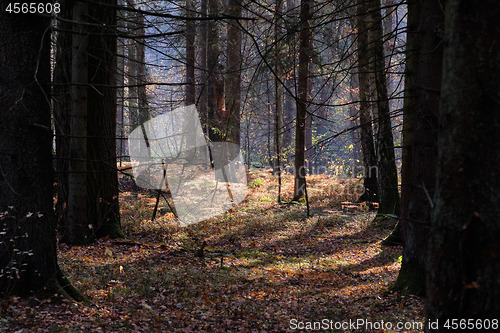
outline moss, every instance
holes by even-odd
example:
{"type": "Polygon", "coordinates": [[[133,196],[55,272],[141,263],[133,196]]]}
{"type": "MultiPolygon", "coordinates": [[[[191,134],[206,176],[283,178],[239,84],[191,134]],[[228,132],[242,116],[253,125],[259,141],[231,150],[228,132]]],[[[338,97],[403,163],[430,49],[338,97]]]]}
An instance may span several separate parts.
{"type": "Polygon", "coordinates": [[[97,234],[98,238],[100,238],[108,236],[112,239],[125,238],[125,236],[121,228],[120,224],[115,222],[116,223],[107,223],[101,226],[98,231],[97,234]]]}
{"type": "Polygon", "coordinates": [[[81,293],[78,289],[73,286],[60,269],[59,268],[56,276],[48,281],[46,287],[36,293],[36,297],[43,299],[49,298],[54,296],[59,295],[69,300],[78,302],[82,302],[86,304],[90,303],[86,296],[81,293]]]}
{"type": "Polygon", "coordinates": [[[422,266],[415,262],[407,262],[403,261],[398,277],[394,283],[390,288],[391,291],[396,291],[401,292],[405,295],[417,295],[415,296],[425,297],[426,283],[426,274],[425,270],[422,266]]]}
{"type": "Polygon", "coordinates": [[[398,221],[398,217],[394,215],[390,214],[386,214],[378,213],[377,214],[371,223],[376,227],[391,229],[394,229],[396,226],[398,221]]]}

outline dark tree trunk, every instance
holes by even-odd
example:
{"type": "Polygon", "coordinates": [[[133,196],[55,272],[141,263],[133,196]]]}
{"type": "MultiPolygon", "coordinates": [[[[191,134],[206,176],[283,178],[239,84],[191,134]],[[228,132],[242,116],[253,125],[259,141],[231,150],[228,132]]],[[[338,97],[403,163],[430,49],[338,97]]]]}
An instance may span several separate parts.
{"type": "MultiPolygon", "coordinates": [[[[73,35],[72,85],[72,118],[71,122],[69,190],[68,195],[68,218],[63,241],[73,244],[82,244],[91,242],[97,237],[109,236],[113,238],[123,237],[120,225],[116,163],[116,90],[115,86],[116,50],[116,37],[112,32],[116,24],[116,8],[91,6],[83,2],[77,2],[73,8],[73,17],[75,28],[85,33],[73,35]],[[91,23],[91,28],[81,22],[91,23]]],[[[116,0],[109,0],[107,4],[116,5],[116,0]]]]}
{"type": "Polygon", "coordinates": [[[68,173],[68,210],[64,233],[62,241],[74,244],[91,242],[94,233],[90,226],[87,213],[88,199],[87,166],[88,156],[87,152],[88,132],[88,117],[87,112],[88,102],[88,31],[85,23],[88,19],[88,4],[83,2],[74,2],[73,7],[73,29],[78,32],[72,36],[72,46],[71,85],[71,102],[70,157],[68,173]]]}
{"type": "MultiPolygon", "coordinates": [[[[197,31],[199,42],[199,51],[198,55],[199,61],[199,76],[198,95],[196,103],[199,110],[203,131],[208,137],[208,116],[207,99],[208,79],[207,56],[208,38],[207,40],[208,30],[208,20],[202,20],[197,31]]],[[[207,17],[207,10],[208,0],[201,0],[200,9],[200,17],[207,17]]]]}
{"type": "MultiPolygon", "coordinates": [[[[241,68],[242,58],[241,51],[242,41],[241,30],[236,20],[228,23],[227,34],[227,71],[226,80],[225,107],[228,119],[224,121],[227,123],[227,141],[240,145],[240,128],[241,88],[241,68]]],[[[229,0],[227,14],[237,17],[241,16],[242,10],[241,0],[229,0]]]]}
{"type": "Polygon", "coordinates": [[[398,189],[398,183],[391,120],[387,90],[386,70],[383,49],[383,39],[381,9],[379,0],[369,0],[368,5],[369,42],[370,60],[373,74],[376,93],[376,101],[374,109],[374,113],[377,130],[376,151],[378,162],[379,204],[378,217],[384,219],[389,215],[394,215],[399,216],[400,212],[400,201],[398,189]]]}
{"type": "Polygon", "coordinates": [[[71,98],[70,91],[72,56],[72,34],[69,32],[72,28],[72,6],[67,4],[67,0],[61,2],[61,12],[58,16],[65,19],[57,22],[57,26],[60,30],[57,36],[56,60],[53,77],[54,85],[52,90],[53,96],[53,104],[56,151],[56,177],[57,187],[56,218],[59,230],[64,230],[67,219],[68,180],[70,140],[70,130],[71,98]]]}
{"type": "Polygon", "coordinates": [[[305,138],[307,110],[309,86],[309,71],[311,59],[311,39],[309,22],[310,18],[310,0],[301,0],[300,19],[301,24],[300,37],[300,47],[298,77],[298,89],[296,101],[297,108],[296,129],[295,152],[295,170],[294,199],[297,200],[305,195],[306,178],[305,159],[305,138]]]}
{"type": "Polygon", "coordinates": [[[275,105],[274,132],[275,151],[274,162],[274,168],[273,173],[277,176],[278,184],[278,193],[277,200],[279,204],[281,202],[282,180],[281,176],[282,176],[282,130],[283,126],[282,122],[283,106],[283,88],[280,81],[283,79],[281,61],[281,52],[282,43],[279,42],[282,33],[281,28],[281,23],[282,7],[283,3],[282,0],[278,0],[275,5],[275,23],[274,36],[276,45],[275,46],[275,65],[274,63],[276,77],[274,79],[275,105]]]}
{"type": "MultiPolygon", "coordinates": [[[[220,51],[219,46],[219,36],[217,23],[214,19],[207,22],[207,72],[207,116],[208,136],[211,141],[219,141],[221,132],[217,121],[219,116],[217,115],[224,111],[219,107],[224,104],[224,99],[223,94],[224,90],[224,81],[222,77],[222,70],[221,65],[219,62],[219,55],[220,51]]],[[[208,0],[208,16],[217,16],[219,12],[220,0],[208,0]]]]}
{"type": "MultiPolygon", "coordinates": [[[[313,120],[312,114],[311,113],[307,113],[305,123],[305,142],[304,146],[305,152],[305,161],[306,171],[307,169],[309,174],[314,174],[314,166],[313,159],[312,142],[313,120]]],[[[309,91],[308,94],[308,101],[310,97],[309,91]]],[[[309,82],[313,81],[309,79],[309,82]]]]}
{"type": "MultiPolygon", "coordinates": [[[[297,113],[294,109],[294,105],[295,105],[293,96],[287,91],[284,92],[283,125],[283,130],[282,149],[285,154],[286,161],[285,162],[288,166],[291,162],[291,152],[293,148],[292,143],[292,135],[294,126],[294,115],[297,113]]],[[[291,91],[293,91],[293,87],[292,80],[288,77],[292,74],[287,74],[284,80],[285,86],[291,91]]]]}
{"type": "MultiPolygon", "coordinates": [[[[125,128],[125,120],[126,116],[125,107],[125,66],[126,48],[127,38],[121,37],[117,39],[117,67],[116,71],[117,95],[117,102],[116,133],[117,157],[121,168],[123,159],[126,153],[125,146],[126,133],[125,128]]],[[[118,10],[117,23],[117,30],[122,34],[126,33],[125,24],[126,20],[125,11],[122,9],[118,10]]],[[[119,0],[118,5],[124,8],[126,0],[119,0]]]]}
{"type": "Polygon", "coordinates": [[[126,27],[128,35],[131,36],[128,40],[127,47],[126,46],[127,52],[126,65],[127,69],[126,74],[128,84],[127,91],[127,95],[130,131],[131,131],[141,124],[139,112],[138,89],[139,82],[138,75],[139,70],[138,69],[139,64],[138,57],[138,45],[137,40],[134,36],[138,35],[139,23],[139,13],[134,12],[135,8],[135,0],[127,0],[128,6],[131,10],[131,11],[126,12],[126,27]]]}
{"type": "Polygon", "coordinates": [[[425,268],[432,204],[432,198],[434,194],[437,151],[437,128],[443,55],[441,46],[443,37],[435,27],[443,26],[444,18],[440,4],[437,0],[423,0],[418,3],[410,2],[409,7],[409,19],[407,77],[406,83],[407,99],[404,112],[405,117],[404,142],[405,149],[403,194],[404,202],[400,223],[403,234],[403,258],[401,270],[393,289],[405,290],[406,292],[423,296],[425,292],[425,268]]]}
{"type": "MultiPolygon", "coordinates": [[[[186,20],[186,29],[185,33],[186,39],[186,93],[185,102],[186,106],[190,105],[195,104],[196,100],[195,72],[195,42],[196,30],[195,21],[191,20],[186,20]]],[[[186,16],[189,18],[193,18],[195,13],[195,5],[193,0],[186,0],[186,16]]]]}
{"type": "MultiPolygon", "coordinates": [[[[359,109],[357,104],[353,103],[349,105],[350,124],[353,129],[351,132],[351,138],[353,146],[352,155],[353,165],[355,169],[354,172],[354,176],[357,176],[359,169],[359,164],[362,160],[362,153],[361,144],[360,131],[357,127],[359,126],[359,109]]],[[[359,79],[357,74],[352,73],[350,79],[350,97],[351,101],[359,101],[359,79]],[[358,93],[355,92],[358,91],[358,93]]]]}
{"type": "MultiPolygon", "coordinates": [[[[317,138],[325,139],[329,130],[330,124],[328,121],[329,117],[328,110],[329,112],[328,106],[325,105],[328,101],[330,93],[332,89],[331,85],[327,84],[320,88],[319,97],[319,102],[323,105],[319,105],[317,113],[318,117],[315,118],[315,126],[316,134],[317,138]]],[[[315,166],[317,174],[322,174],[326,172],[328,165],[329,160],[328,156],[326,152],[326,144],[320,143],[315,146],[315,151],[319,153],[315,157],[315,166]]]]}
{"type": "Polygon", "coordinates": [[[441,326],[449,319],[498,319],[500,315],[500,219],[500,191],[500,180],[498,168],[500,164],[500,41],[500,27],[498,23],[500,8],[497,1],[489,0],[474,2],[449,0],[446,6],[445,46],[443,67],[443,77],[439,119],[437,178],[428,254],[427,291],[426,317],[429,322],[439,320],[440,329],[427,329],[434,332],[448,331],[441,326]]]}
{"type": "Polygon", "coordinates": [[[2,33],[2,42],[0,48],[0,94],[2,101],[0,108],[0,223],[0,297],[15,294],[23,295],[36,293],[40,296],[47,296],[56,292],[64,293],[70,289],[58,268],[56,250],[56,223],[53,208],[52,132],[50,114],[50,17],[38,15],[9,14],[2,9],[0,13],[0,29],[2,33]]]}
{"type": "Polygon", "coordinates": [[[359,99],[359,114],[361,147],[363,159],[364,175],[364,192],[359,199],[359,201],[379,202],[378,194],[377,169],[377,164],[375,151],[370,102],[370,75],[369,62],[368,39],[368,27],[366,23],[366,18],[367,6],[364,1],[360,1],[357,6],[357,19],[356,23],[358,30],[358,36],[357,40],[359,99]]]}
{"type": "Polygon", "coordinates": [[[145,40],[143,36],[146,34],[145,27],[145,20],[144,15],[141,13],[136,16],[137,22],[136,21],[137,29],[137,36],[135,39],[136,44],[137,80],[138,85],[137,90],[138,115],[139,123],[142,124],[149,120],[150,120],[150,112],[146,89],[147,77],[146,68],[146,64],[145,51],[146,47],[145,40]]]}
{"type": "MultiPolygon", "coordinates": [[[[99,24],[91,33],[89,41],[89,83],[96,89],[88,89],[88,155],[89,161],[88,166],[91,171],[87,174],[88,190],[88,219],[92,224],[97,237],[108,236],[112,238],[120,238],[125,236],[121,230],[118,196],[118,184],[116,168],[116,142],[114,138],[116,131],[116,90],[115,86],[116,52],[116,37],[113,33],[116,26],[117,12],[114,7],[102,7],[93,5],[89,7],[89,15],[96,21],[90,23],[99,24]]],[[[116,7],[116,0],[101,0],[101,2],[116,7]]],[[[144,53],[139,59],[144,63],[144,53]]],[[[142,87],[144,96],[146,87],[142,87]]],[[[140,80],[144,80],[141,74],[140,80]]]]}

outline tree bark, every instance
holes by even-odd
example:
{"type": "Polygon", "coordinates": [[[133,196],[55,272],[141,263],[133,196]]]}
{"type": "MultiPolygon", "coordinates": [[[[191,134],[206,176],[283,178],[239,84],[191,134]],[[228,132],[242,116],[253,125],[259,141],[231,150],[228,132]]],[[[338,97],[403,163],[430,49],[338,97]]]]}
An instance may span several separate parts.
{"type": "Polygon", "coordinates": [[[54,125],[55,131],[56,159],[55,163],[57,188],[56,186],[57,199],[55,207],[56,217],[59,230],[65,230],[67,219],[68,189],[69,173],[70,141],[71,87],[72,45],[72,34],[68,31],[72,31],[72,6],[68,4],[66,0],[60,1],[61,9],[60,17],[66,19],[57,21],[57,26],[60,30],[57,36],[56,58],[53,77],[54,85],[52,89],[53,99],[54,125]]]}
{"type": "MultiPolygon", "coordinates": [[[[200,82],[198,92],[197,105],[199,110],[203,131],[208,137],[208,115],[207,100],[208,78],[207,53],[208,43],[208,20],[202,20],[197,31],[199,38],[199,68],[200,68],[199,72],[200,82]]],[[[204,18],[208,16],[208,0],[200,0],[200,17],[204,18]]]]}
{"type": "Polygon", "coordinates": [[[366,2],[360,1],[357,5],[357,18],[356,23],[358,30],[357,40],[359,99],[359,111],[360,135],[364,172],[364,193],[360,196],[359,201],[379,202],[377,176],[378,178],[376,156],[374,142],[370,101],[370,77],[368,41],[368,26],[366,23],[366,17],[367,7],[366,2]]]}
{"type": "Polygon", "coordinates": [[[300,35],[298,79],[298,91],[296,100],[297,110],[296,127],[295,156],[294,199],[297,200],[305,195],[306,178],[305,157],[305,138],[307,110],[309,83],[309,71],[311,59],[311,53],[310,16],[310,8],[311,4],[310,0],[301,0],[300,11],[300,35]]]}
{"type": "MultiPolygon", "coordinates": [[[[116,50],[116,38],[108,27],[116,28],[116,9],[109,7],[88,6],[86,2],[76,2],[73,8],[73,20],[78,33],[73,36],[72,89],[72,114],[70,148],[69,192],[68,199],[68,218],[64,235],[61,241],[73,244],[83,244],[91,242],[97,237],[109,236],[113,238],[123,237],[120,224],[118,196],[118,185],[116,169],[116,90],[115,86],[116,50]]],[[[116,5],[116,0],[109,0],[107,4],[116,5]]]]}
{"type": "Polygon", "coordinates": [[[93,235],[93,231],[87,213],[89,203],[87,200],[88,194],[87,171],[88,167],[87,163],[88,159],[87,144],[88,134],[87,129],[88,117],[87,112],[88,104],[88,30],[84,23],[88,21],[88,4],[84,2],[74,2],[73,7],[74,30],[79,33],[73,35],[72,50],[71,83],[71,117],[70,158],[68,180],[68,211],[65,231],[62,241],[74,244],[91,242],[93,235]]]}
{"type": "MultiPolygon", "coordinates": [[[[126,131],[125,130],[125,120],[126,116],[125,107],[125,67],[126,47],[127,39],[123,37],[119,37],[117,40],[117,57],[116,82],[118,87],[117,90],[117,111],[116,124],[117,122],[116,135],[117,154],[119,161],[120,168],[122,165],[123,158],[126,153],[125,148],[126,131]]],[[[117,30],[121,33],[126,33],[125,25],[126,20],[125,11],[122,9],[118,10],[117,23],[117,30]]],[[[125,8],[126,0],[119,0],[118,5],[125,8]]]]}
{"type": "Polygon", "coordinates": [[[425,271],[427,248],[433,196],[435,187],[435,175],[437,163],[437,128],[442,70],[442,35],[435,27],[443,27],[444,17],[440,4],[437,0],[423,0],[417,3],[413,1],[409,3],[408,35],[406,85],[405,89],[407,93],[404,112],[404,148],[403,185],[402,190],[404,203],[400,221],[403,238],[403,259],[398,279],[392,288],[421,296],[425,295],[425,271]]]}
{"type": "Polygon", "coordinates": [[[0,29],[2,33],[2,42],[0,48],[0,95],[2,99],[0,110],[0,224],[0,296],[36,294],[41,297],[71,289],[67,284],[58,267],[56,251],[56,224],[53,206],[52,134],[50,112],[50,16],[10,14],[2,10],[0,14],[0,29]]]}
{"type": "Polygon", "coordinates": [[[387,90],[386,69],[383,50],[383,39],[381,9],[379,0],[370,0],[368,3],[368,14],[370,59],[376,92],[376,99],[374,111],[374,116],[377,126],[376,152],[378,160],[378,165],[379,205],[378,214],[376,220],[382,219],[386,219],[388,215],[394,215],[399,216],[400,212],[400,201],[398,187],[398,182],[393,139],[392,127],[387,90]]]}
{"type": "MultiPolygon", "coordinates": [[[[116,167],[116,142],[114,138],[116,131],[116,108],[117,92],[115,87],[116,77],[116,36],[112,30],[116,28],[117,10],[112,7],[117,5],[117,0],[101,0],[101,2],[110,5],[110,7],[90,6],[89,11],[90,16],[94,21],[89,22],[97,25],[91,33],[89,41],[89,59],[88,76],[90,85],[94,88],[88,90],[88,132],[89,138],[87,144],[90,171],[87,175],[88,189],[87,197],[88,209],[88,218],[93,227],[95,234],[98,238],[106,236],[113,238],[120,238],[125,237],[121,229],[118,196],[118,183],[116,167]]],[[[145,87],[142,87],[142,92],[139,96],[141,103],[145,96],[145,87]]],[[[144,67],[144,48],[142,48],[141,63],[144,67]]],[[[142,71],[140,79],[145,81],[142,71]]]]}
{"type": "Polygon", "coordinates": [[[429,322],[439,320],[440,328],[426,331],[446,332],[442,325],[451,318],[478,319],[498,319],[500,312],[500,243],[500,194],[498,190],[500,183],[498,168],[500,164],[500,84],[500,27],[498,23],[500,8],[497,1],[489,0],[474,2],[448,0],[445,12],[445,41],[442,88],[439,117],[438,152],[436,192],[434,197],[428,256],[426,317],[429,322]]]}
{"type": "MultiPolygon", "coordinates": [[[[219,141],[221,132],[221,130],[218,124],[218,114],[224,111],[219,107],[224,104],[224,81],[222,77],[222,70],[221,65],[219,62],[219,55],[220,51],[219,44],[219,36],[217,23],[214,19],[207,22],[207,76],[207,118],[208,136],[211,141],[219,141]]],[[[219,12],[220,0],[208,0],[208,16],[217,16],[219,12]]]]}
{"type": "MultiPolygon", "coordinates": [[[[225,107],[227,115],[227,141],[240,145],[240,132],[241,84],[241,70],[242,56],[241,51],[242,41],[241,30],[237,21],[228,22],[227,35],[227,67],[225,99],[225,107]]],[[[241,0],[229,0],[227,13],[232,16],[240,17],[242,12],[242,5],[241,0]]]]}
{"type": "MultiPolygon", "coordinates": [[[[186,38],[186,92],[185,102],[186,106],[195,104],[196,100],[195,72],[195,42],[196,30],[195,21],[191,20],[186,20],[186,30],[185,34],[186,38]]],[[[186,0],[186,17],[191,18],[195,17],[195,5],[193,0],[186,0]]]]}
{"type": "Polygon", "coordinates": [[[278,191],[277,202],[281,203],[282,179],[282,164],[281,160],[282,156],[282,136],[281,132],[283,127],[282,123],[283,105],[283,88],[280,81],[282,79],[281,52],[281,42],[279,42],[282,33],[281,28],[281,23],[282,8],[283,4],[282,0],[278,0],[275,5],[275,27],[274,31],[275,47],[275,69],[276,77],[274,78],[275,98],[275,109],[274,130],[275,154],[275,160],[273,164],[275,166],[274,173],[277,177],[278,183],[278,191]]]}

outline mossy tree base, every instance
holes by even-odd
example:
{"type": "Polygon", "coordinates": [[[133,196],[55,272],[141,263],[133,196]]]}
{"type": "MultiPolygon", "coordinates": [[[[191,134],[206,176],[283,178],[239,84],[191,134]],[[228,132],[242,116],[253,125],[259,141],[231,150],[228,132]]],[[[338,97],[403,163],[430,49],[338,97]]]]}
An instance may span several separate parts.
{"type": "Polygon", "coordinates": [[[403,241],[400,223],[398,222],[395,227],[393,231],[381,242],[382,245],[387,246],[398,246],[403,245],[403,241]]]}
{"type": "Polygon", "coordinates": [[[118,239],[125,238],[125,236],[123,232],[119,223],[114,223],[110,224],[105,224],[98,230],[97,235],[98,238],[108,237],[111,239],[118,239]]]}
{"type": "Polygon", "coordinates": [[[390,214],[377,213],[377,214],[371,223],[376,227],[391,229],[394,229],[396,226],[398,222],[398,218],[394,215],[390,214]]]}
{"type": "Polygon", "coordinates": [[[78,302],[82,302],[85,304],[91,303],[90,302],[85,295],[84,295],[70,283],[70,281],[65,277],[63,272],[59,269],[56,276],[53,279],[49,280],[45,288],[37,292],[36,295],[39,298],[44,299],[52,297],[55,295],[59,295],[69,300],[78,302]]]}
{"type": "Polygon", "coordinates": [[[425,297],[426,283],[426,273],[423,267],[422,267],[416,263],[411,263],[403,261],[398,277],[394,283],[390,288],[390,291],[394,291],[401,292],[405,295],[415,295],[421,297],[425,297]]]}

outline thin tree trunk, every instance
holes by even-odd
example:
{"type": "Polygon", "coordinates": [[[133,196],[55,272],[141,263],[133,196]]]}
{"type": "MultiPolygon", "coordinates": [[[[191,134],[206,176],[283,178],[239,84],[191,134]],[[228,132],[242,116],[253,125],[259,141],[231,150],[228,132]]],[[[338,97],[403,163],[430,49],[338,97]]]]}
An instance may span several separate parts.
{"type": "Polygon", "coordinates": [[[377,219],[386,219],[388,215],[394,215],[399,216],[400,212],[400,201],[398,189],[398,182],[391,120],[387,90],[386,70],[383,52],[383,39],[380,0],[370,0],[368,3],[369,44],[370,50],[370,62],[374,76],[374,81],[376,92],[376,106],[374,109],[374,113],[377,125],[377,141],[376,150],[378,161],[379,207],[377,219]]]}
{"type": "MultiPolygon", "coordinates": [[[[117,0],[101,0],[102,3],[110,5],[110,7],[89,6],[89,15],[95,20],[94,24],[100,24],[94,30],[89,41],[89,82],[95,89],[88,89],[88,132],[89,136],[88,143],[88,154],[90,171],[87,175],[88,187],[88,209],[89,219],[93,226],[97,237],[124,238],[121,228],[118,195],[118,182],[116,168],[116,141],[114,137],[116,130],[116,111],[117,91],[113,85],[116,81],[116,36],[113,32],[116,27],[117,19],[117,10],[112,7],[117,5],[117,0]]],[[[142,95],[145,95],[145,87],[142,87],[142,95]]]]}
{"type": "MultiPolygon", "coordinates": [[[[208,21],[203,19],[200,23],[200,27],[198,30],[198,34],[200,42],[199,52],[200,74],[199,95],[198,93],[197,105],[199,109],[203,131],[208,137],[208,116],[207,101],[208,79],[207,53],[208,33],[208,21]]],[[[201,0],[201,10],[200,17],[207,17],[208,14],[207,11],[208,0],[201,0]]]]}
{"type": "MultiPolygon", "coordinates": [[[[196,103],[196,99],[195,72],[195,42],[196,30],[195,21],[191,20],[186,20],[186,32],[185,30],[186,37],[186,91],[185,104],[188,106],[196,103]]],[[[193,18],[195,13],[195,7],[194,0],[186,0],[186,17],[193,18]]]]}
{"type": "MultiPolygon", "coordinates": [[[[352,157],[354,170],[353,171],[353,176],[357,176],[359,169],[358,163],[362,162],[362,158],[361,141],[359,131],[356,127],[360,126],[359,125],[359,109],[355,103],[351,103],[349,107],[350,124],[353,129],[351,132],[351,138],[353,147],[352,152],[352,157]]],[[[358,75],[352,72],[350,79],[350,95],[351,101],[359,101],[359,82],[358,75]],[[356,90],[358,92],[356,95],[356,90]]]]}
{"type": "Polygon", "coordinates": [[[282,7],[283,3],[282,0],[277,0],[275,7],[275,28],[274,32],[275,44],[275,69],[276,77],[274,78],[275,100],[274,138],[275,144],[275,161],[274,165],[276,166],[274,171],[277,177],[278,185],[278,193],[277,200],[279,204],[281,200],[282,179],[281,160],[282,151],[281,146],[282,137],[281,133],[282,129],[282,118],[283,108],[282,104],[283,96],[283,91],[280,80],[282,79],[281,58],[281,44],[279,41],[281,37],[281,23],[282,7]]]}
{"type": "Polygon", "coordinates": [[[309,85],[309,71],[311,59],[311,41],[309,21],[310,19],[310,0],[301,0],[300,23],[301,21],[300,42],[299,67],[298,72],[298,91],[296,101],[297,108],[296,129],[295,158],[295,170],[294,199],[297,200],[305,195],[306,178],[305,157],[305,140],[306,122],[309,85]]]}
{"type": "Polygon", "coordinates": [[[87,214],[88,208],[88,202],[87,163],[88,159],[87,146],[88,128],[87,124],[88,120],[87,114],[88,104],[88,33],[87,28],[84,23],[88,21],[88,4],[84,2],[76,2],[73,6],[73,12],[74,30],[79,32],[73,35],[72,55],[71,120],[70,157],[68,188],[68,219],[64,236],[62,241],[74,244],[83,244],[92,240],[93,236],[93,230],[88,226],[90,225],[87,214]]]}
{"type": "MultiPolygon", "coordinates": [[[[136,54],[137,68],[137,82],[139,85],[137,88],[137,97],[138,107],[139,121],[141,125],[150,119],[149,105],[147,98],[146,86],[145,83],[147,83],[146,65],[145,52],[146,45],[143,37],[136,37],[136,54]]],[[[137,17],[137,36],[145,36],[145,27],[144,16],[141,12],[137,17]]]]}
{"type": "MultiPolygon", "coordinates": [[[[137,41],[132,37],[128,39],[127,52],[127,57],[126,61],[127,71],[126,75],[128,84],[127,91],[127,96],[129,119],[129,130],[131,131],[140,125],[138,93],[138,60],[137,41]]],[[[127,14],[127,32],[129,36],[137,36],[139,27],[137,20],[138,21],[139,14],[130,10],[127,14]]],[[[129,8],[133,11],[135,8],[135,0],[127,0],[129,8]]]]}
{"type": "MultiPolygon", "coordinates": [[[[208,117],[207,121],[208,129],[208,136],[211,141],[219,141],[221,133],[217,123],[218,113],[223,110],[218,111],[219,102],[223,97],[223,81],[221,77],[221,66],[219,63],[219,55],[220,51],[219,46],[219,36],[216,21],[211,19],[207,24],[207,68],[208,72],[207,85],[207,111],[208,117]]],[[[220,0],[208,0],[208,17],[218,15],[219,11],[220,0]]]]}
{"type": "MultiPolygon", "coordinates": [[[[286,91],[284,94],[283,122],[283,134],[282,149],[285,154],[286,159],[284,163],[288,165],[291,163],[292,139],[293,128],[294,122],[294,114],[296,114],[296,110],[294,110],[294,99],[292,95],[286,91]]],[[[293,91],[293,84],[291,79],[289,76],[292,74],[287,74],[284,80],[284,84],[289,90],[293,91]]]]}
{"type": "MultiPolygon", "coordinates": [[[[241,51],[242,41],[241,30],[237,21],[229,22],[227,30],[227,70],[225,96],[225,106],[228,118],[227,121],[228,132],[227,141],[240,145],[240,125],[241,119],[240,111],[241,105],[241,70],[242,56],[241,51]]],[[[231,16],[240,17],[242,12],[242,5],[241,0],[229,0],[227,13],[231,16]]]]}
{"type": "MultiPolygon", "coordinates": [[[[125,133],[124,121],[125,117],[125,67],[126,45],[126,39],[122,37],[117,39],[117,58],[116,81],[118,87],[117,90],[117,114],[116,121],[117,127],[116,132],[117,142],[116,140],[117,150],[117,155],[119,159],[120,168],[122,165],[122,161],[125,154],[125,139],[124,141],[125,133]]],[[[125,31],[124,27],[125,23],[125,14],[123,10],[119,10],[118,15],[117,30],[124,34],[125,31]]],[[[124,6],[124,0],[119,0],[119,6],[124,6]]]]}
{"type": "Polygon", "coordinates": [[[53,76],[54,84],[52,91],[53,95],[53,104],[56,151],[56,164],[57,199],[55,211],[59,230],[65,230],[67,221],[68,187],[69,176],[70,138],[70,134],[71,94],[70,96],[71,82],[72,50],[72,34],[67,31],[72,31],[72,5],[67,5],[67,1],[61,1],[61,13],[58,15],[66,20],[57,21],[57,26],[62,31],[58,31],[57,40],[56,59],[53,76]]]}
{"type": "Polygon", "coordinates": [[[378,183],[377,179],[378,175],[373,133],[370,100],[370,78],[368,40],[368,26],[366,23],[365,13],[367,12],[367,7],[365,1],[360,1],[357,6],[357,20],[356,24],[358,28],[358,36],[357,40],[358,54],[358,60],[359,106],[360,135],[363,158],[364,174],[364,192],[359,199],[361,201],[379,202],[378,189],[378,183]]]}

